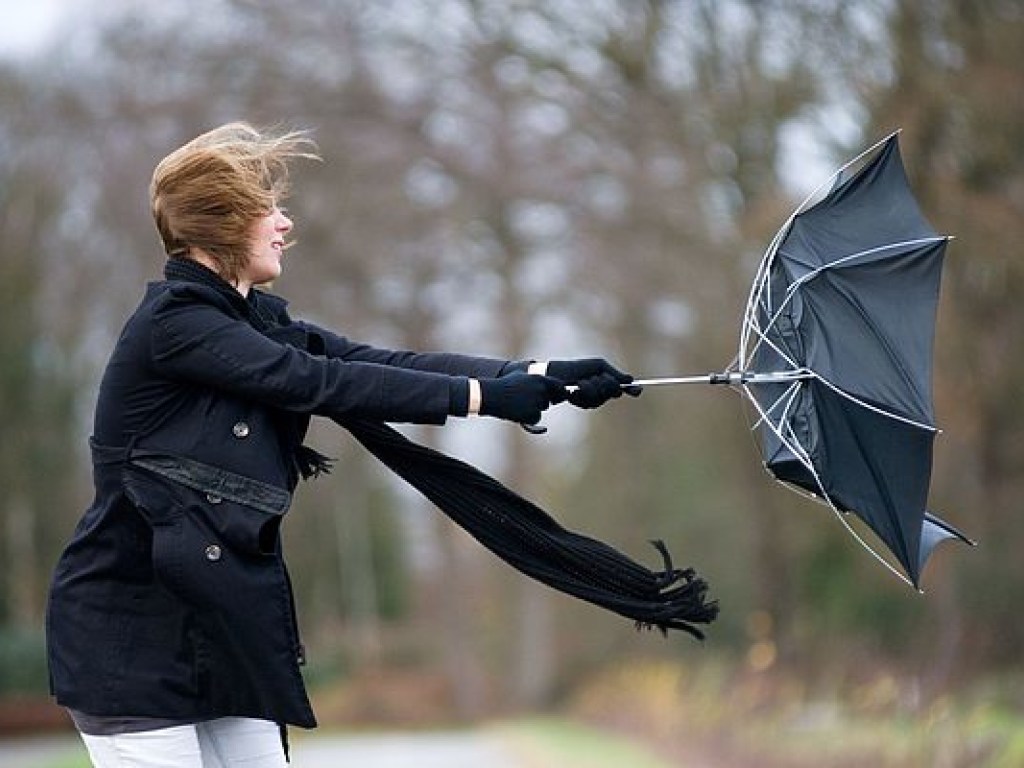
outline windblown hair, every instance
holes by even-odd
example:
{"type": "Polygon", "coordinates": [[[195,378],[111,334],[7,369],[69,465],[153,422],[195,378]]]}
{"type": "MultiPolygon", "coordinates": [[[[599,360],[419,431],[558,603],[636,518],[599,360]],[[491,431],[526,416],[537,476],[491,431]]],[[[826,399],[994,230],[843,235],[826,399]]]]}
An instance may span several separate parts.
{"type": "Polygon", "coordinates": [[[231,281],[237,280],[249,257],[253,227],[257,220],[268,214],[289,192],[289,161],[295,158],[318,159],[313,143],[305,133],[260,131],[243,121],[224,125],[201,135],[166,156],[155,168],[150,186],[151,211],[168,256],[186,256],[190,248],[201,249],[215,260],[222,276],[231,281]]]}

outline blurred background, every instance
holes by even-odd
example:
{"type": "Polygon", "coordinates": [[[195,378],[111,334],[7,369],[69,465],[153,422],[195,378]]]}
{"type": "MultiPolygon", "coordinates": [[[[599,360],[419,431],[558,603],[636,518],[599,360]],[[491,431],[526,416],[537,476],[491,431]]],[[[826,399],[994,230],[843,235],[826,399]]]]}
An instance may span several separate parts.
{"type": "Polygon", "coordinates": [[[586,414],[553,409],[543,438],[506,425],[467,421],[408,433],[476,464],[547,509],[568,527],[602,538],[652,566],[661,562],[647,541],[662,537],[678,560],[706,576],[723,610],[706,643],[636,631],[625,620],[539,587],[498,561],[380,468],[338,429],[317,429],[309,442],[339,460],[334,473],[302,487],[284,530],[310,659],[307,675],[325,726],[419,728],[547,715],[643,741],[674,765],[705,754],[709,765],[1024,765],[1023,518],[1018,500],[1024,485],[1024,215],[1024,4],[1015,0],[725,0],[295,0],[60,1],[22,5],[3,0],[10,28],[0,46],[0,727],[4,735],[65,729],[67,720],[47,700],[42,621],[50,568],[91,496],[87,443],[98,376],[123,321],[164,262],[147,203],[148,178],[160,157],[200,132],[232,119],[311,130],[324,161],[297,166],[289,209],[299,236],[276,290],[291,299],[293,313],[379,346],[531,358],[602,355],[642,377],[722,371],[735,354],[742,306],[763,248],[796,204],[841,162],[898,127],[911,183],[936,230],[952,235],[940,302],[934,388],[939,425],[931,505],[981,543],[976,549],[945,546],[931,559],[919,595],[890,575],[852,541],[828,511],[784,490],[764,474],[738,397],[721,387],[659,388],[586,414]]]}

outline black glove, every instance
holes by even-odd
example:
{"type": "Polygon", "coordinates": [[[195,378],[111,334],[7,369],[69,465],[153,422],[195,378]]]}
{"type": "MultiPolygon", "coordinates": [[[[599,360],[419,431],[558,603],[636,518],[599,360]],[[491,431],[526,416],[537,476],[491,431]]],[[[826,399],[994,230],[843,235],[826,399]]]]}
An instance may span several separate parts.
{"type": "Polygon", "coordinates": [[[577,389],[568,396],[569,402],[578,407],[587,409],[599,407],[610,399],[620,397],[624,392],[634,397],[640,396],[643,387],[635,386],[623,386],[631,383],[635,378],[631,375],[620,371],[603,358],[585,358],[573,360],[550,361],[547,366],[548,375],[559,379],[567,384],[577,385],[577,389]]]}
{"type": "Polygon", "coordinates": [[[623,390],[618,380],[611,374],[605,373],[584,379],[574,386],[574,390],[569,393],[568,401],[578,408],[591,409],[599,407],[611,399],[621,397],[623,390]]]}
{"type": "Polygon", "coordinates": [[[547,363],[547,375],[559,379],[567,384],[577,384],[584,379],[607,373],[617,378],[619,383],[626,384],[632,381],[633,377],[619,371],[603,358],[584,358],[569,360],[553,360],[547,363]]]}
{"type": "Polygon", "coordinates": [[[480,414],[531,425],[539,422],[543,411],[551,405],[565,401],[567,394],[563,382],[555,378],[519,372],[515,372],[499,378],[479,380],[481,396],[480,414]]]}

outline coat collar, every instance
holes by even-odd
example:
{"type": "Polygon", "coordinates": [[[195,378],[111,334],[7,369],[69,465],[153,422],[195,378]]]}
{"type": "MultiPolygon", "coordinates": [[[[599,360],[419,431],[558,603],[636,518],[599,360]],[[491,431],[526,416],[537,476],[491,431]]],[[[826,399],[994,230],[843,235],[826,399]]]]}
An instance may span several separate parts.
{"type": "Polygon", "coordinates": [[[164,268],[164,276],[169,281],[186,282],[201,285],[214,290],[235,306],[256,329],[264,332],[273,329],[280,324],[278,316],[286,305],[285,301],[251,288],[247,297],[242,296],[237,289],[215,272],[199,262],[183,257],[171,256],[167,261],[164,268]]]}
{"type": "Polygon", "coordinates": [[[240,296],[236,289],[215,272],[199,262],[183,257],[173,256],[167,259],[164,269],[164,275],[167,280],[191,282],[201,284],[219,291],[231,291],[240,296]]]}

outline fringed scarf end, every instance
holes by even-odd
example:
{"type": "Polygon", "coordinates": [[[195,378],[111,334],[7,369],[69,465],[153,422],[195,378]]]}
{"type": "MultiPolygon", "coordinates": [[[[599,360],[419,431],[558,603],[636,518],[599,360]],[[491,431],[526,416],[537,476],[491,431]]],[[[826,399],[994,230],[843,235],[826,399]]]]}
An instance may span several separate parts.
{"type": "Polygon", "coordinates": [[[296,464],[303,480],[307,480],[318,477],[323,474],[328,474],[332,471],[335,459],[326,456],[315,450],[301,444],[295,451],[294,455],[296,464]]]}
{"type": "Polygon", "coordinates": [[[653,574],[658,595],[652,595],[650,602],[656,605],[649,610],[643,611],[644,616],[634,616],[636,631],[659,630],[663,636],[671,629],[684,631],[700,641],[705,639],[704,633],[694,624],[709,624],[717,618],[719,611],[718,600],[708,600],[709,584],[692,568],[678,569],[673,567],[672,558],[663,541],[657,540],[650,542],[662,555],[664,571],[653,574]]]}

